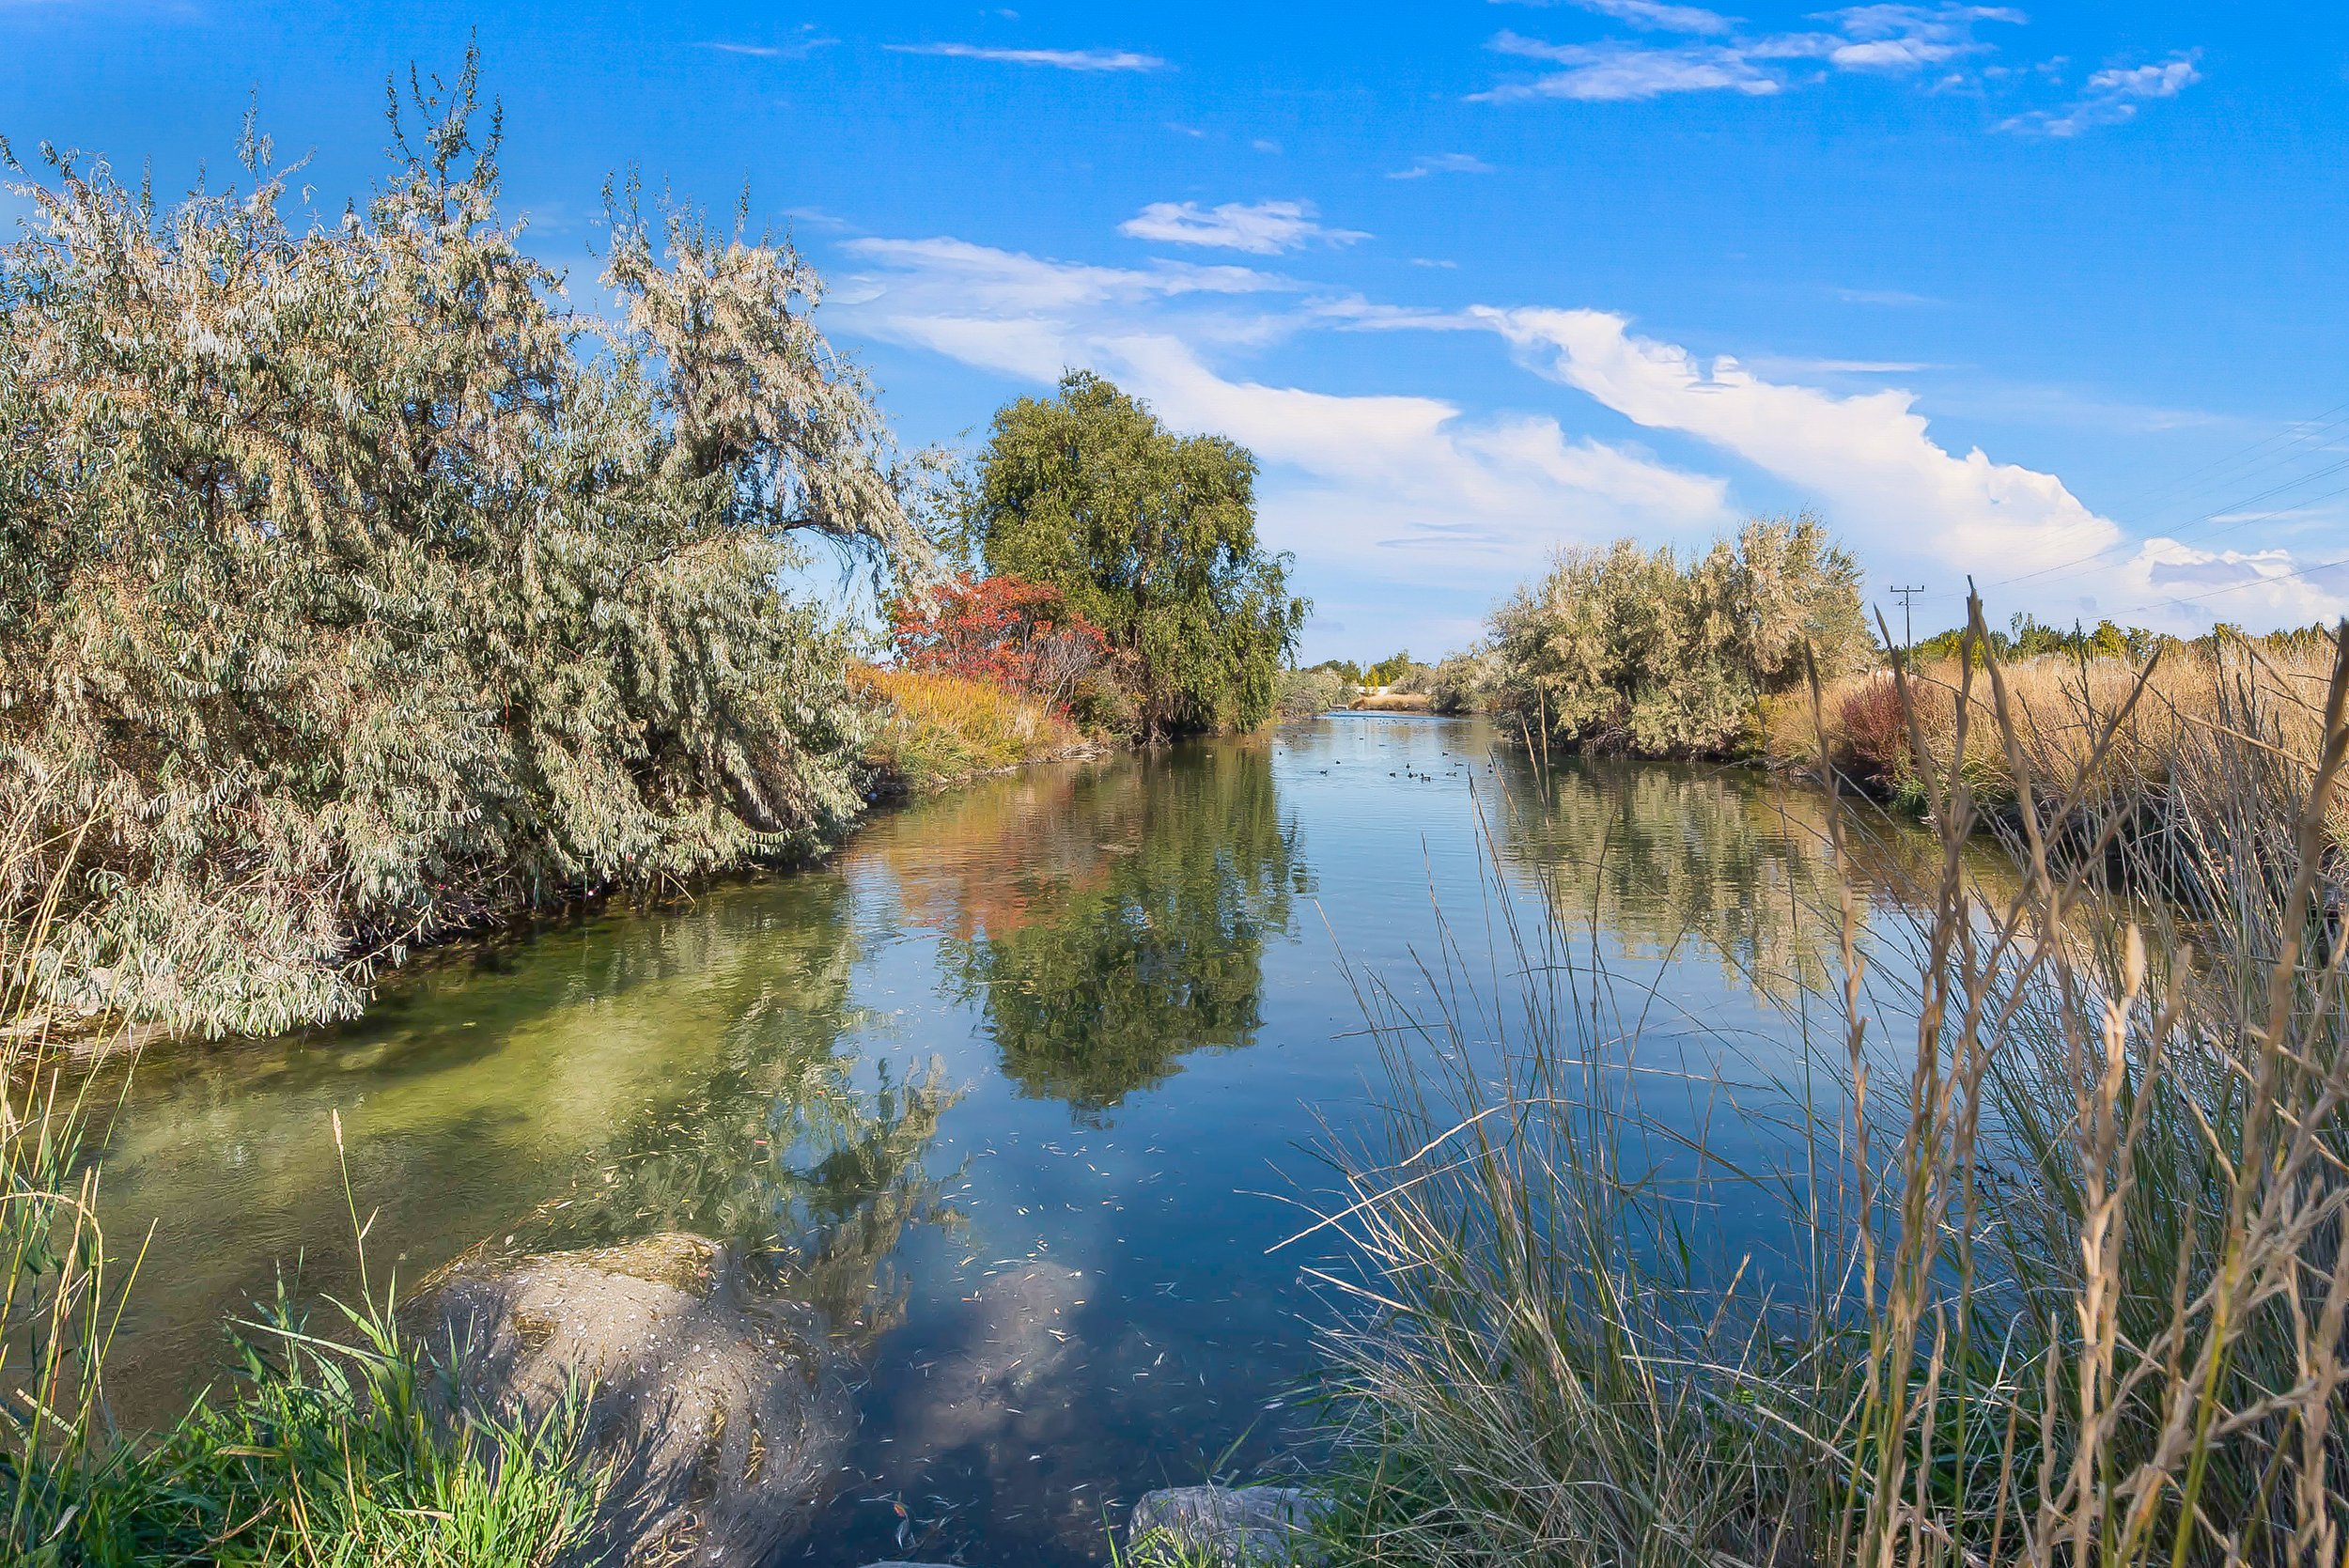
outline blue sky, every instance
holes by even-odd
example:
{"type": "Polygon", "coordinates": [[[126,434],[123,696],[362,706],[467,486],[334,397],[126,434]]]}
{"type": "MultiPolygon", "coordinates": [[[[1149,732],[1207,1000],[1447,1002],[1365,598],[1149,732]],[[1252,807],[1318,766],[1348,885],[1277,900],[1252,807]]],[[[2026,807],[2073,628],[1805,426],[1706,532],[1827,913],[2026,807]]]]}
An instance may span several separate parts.
{"type": "Polygon", "coordinates": [[[995,406],[1085,364],[1147,397],[1178,427],[1226,430],[1261,455],[1263,527],[1318,605],[1307,654],[1434,653],[1471,638],[1486,609],[1562,544],[1617,536],[1698,545],[1749,512],[1813,506],[1861,558],[1874,602],[1893,583],[1923,583],[1919,629],[1953,621],[1970,573],[1993,609],[2163,626],[2302,623],[2349,608],[2348,288],[2349,7],[2178,5],[1703,7],[1642,0],[1321,5],[677,5],[0,0],[0,132],[150,164],[165,189],[225,168],[247,98],[331,211],[381,169],[382,78],[412,60],[448,70],[475,35],[508,121],[508,201],[533,217],[532,242],[591,297],[599,191],[615,169],[725,211],[747,183],[755,218],[789,228],[832,286],[820,319],[871,367],[910,442],[976,438],[995,406]]]}

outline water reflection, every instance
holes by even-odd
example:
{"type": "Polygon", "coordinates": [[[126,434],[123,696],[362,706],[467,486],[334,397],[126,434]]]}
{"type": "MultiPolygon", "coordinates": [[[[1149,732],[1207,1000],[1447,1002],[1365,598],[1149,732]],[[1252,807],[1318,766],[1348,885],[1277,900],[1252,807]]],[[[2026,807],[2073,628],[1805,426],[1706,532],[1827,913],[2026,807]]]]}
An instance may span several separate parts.
{"type": "Polygon", "coordinates": [[[1503,851],[1520,875],[1538,882],[1569,925],[1604,932],[1629,956],[1657,959],[1696,950],[1709,954],[1730,974],[1764,994],[1781,998],[1825,982],[1836,944],[1837,875],[1829,853],[1824,800],[1810,792],[1773,787],[1745,771],[1578,759],[1549,768],[1547,791],[1520,756],[1510,762],[1510,805],[1500,827],[1503,851]]]}
{"type": "Polygon", "coordinates": [[[474,1243],[558,1248],[684,1228],[753,1244],[806,1296],[838,1305],[843,1325],[887,1316],[888,1294],[865,1289],[909,1223],[947,1218],[921,1161],[953,1096],[934,1064],[910,1074],[858,1055],[865,1017],[850,997],[861,952],[848,888],[836,877],[813,877],[715,892],[692,908],[654,917],[610,917],[555,930],[410,978],[363,1024],[295,1040],[158,1054],[140,1068],[108,1141],[105,1181],[117,1235],[158,1228],[153,1259],[133,1296],[116,1393],[124,1413],[150,1420],[182,1396],[187,1368],[217,1365],[220,1323],[267,1291],[274,1268],[300,1269],[305,1288],[351,1290],[353,1249],[327,1112],[339,1110],[361,1210],[377,1209],[367,1247],[379,1277],[388,1262],[410,1283],[474,1243]]]}
{"type": "Polygon", "coordinates": [[[1296,825],[1283,821],[1267,746],[1259,743],[1147,755],[1124,768],[1071,777],[1053,800],[1003,796],[949,819],[968,835],[943,874],[907,877],[909,913],[944,931],[940,968],[949,995],[977,1007],[1001,1053],[1002,1073],[1025,1094],[1064,1101],[1087,1123],[1133,1094],[1162,1083],[1190,1051],[1248,1046],[1262,1025],[1264,944],[1288,929],[1300,862],[1296,825]]]}
{"type": "MultiPolygon", "coordinates": [[[[155,1416],[219,1365],[219,1324],[300,1259],[307,1286],[348,1291],[349,1227],[326,1114],[340,1110],[362,1209],[381,1205],[369,1251],[410,1281],[477,1242],[554,1250],[688,1229],[749,1249],[770,1287],[818,1304],[862,1353],[859,1436],[817,1529],[785,1560],[832,1568],[906,1557],[1077,1568],[1099,1562],[1103,1523],[1141,1489],[1268,1461],[1292,1436],[1295,1385],[1314,1365],[1294,1211],[1265,1196],[1316,1180],[1307,1146],[1363,1127],[1378,1066],[1338,954],[1424,1004],[1440,908],[1466,973],[1501,975],[1486,830],[1502,852],[1508,897],[1540,887],[1609,955],[1635,955],[1673,1001],[1653,1049],[1736,1056],[1747,1079],[1766,1078],[1790,1050],[1785,991],[1832,958],[1834,884],[1818,799],[1738,771],[1562,762],[1546,792],[1474,722],[1347,717],[1237,740],[1033,770],[874,819],[830,865],[659,911],[590,920],[400,978],[365,1024],[303,1039],[158,1053],[143,1066],[107,1148],[111,1234],[133,1246],[151,1219],[161,1227],[124,1341],[124,1418],[155,1416]]],[[[1881,934],[1911,831],[1891,824],[1867,914],[1881,934]]]]}

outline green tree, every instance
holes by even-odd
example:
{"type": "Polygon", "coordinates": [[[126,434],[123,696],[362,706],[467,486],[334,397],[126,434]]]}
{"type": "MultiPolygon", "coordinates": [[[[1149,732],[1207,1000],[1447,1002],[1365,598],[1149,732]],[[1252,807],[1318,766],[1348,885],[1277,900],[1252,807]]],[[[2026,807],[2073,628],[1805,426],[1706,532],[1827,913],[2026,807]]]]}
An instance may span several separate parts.
{"type": "Polygon", "coordinates": [[[371,200],[329,227],[290,228],[266,142],[246,133],[250,191],[197,194],[163,213],[106,167],[53,155],[22,237],[0,250],[0,794],[16,833],[51,846],[0,889],[0,924],[22,915],[78,842],[70,900],[20,974],[57,1012],[114,1012],[187,1031],[262,1032],[357,1012],[373,970],[421,938],[598,890],[645,888],[819,846],[861,808],[854,764],[863,719],[846,684],[844,638],[818,609],[786,595],[783,573],[820,536],[904,571],[926,570],[926,537],[908,504],[924,466],[899,459],[863,379],[812,324],[821,284],[791,249],[617,210],[605,281],[619,309],[609,322],[559,309],[559,285],[498,218],[497,137],[482,137],[472,62],[447,94],[416,93],[419,129],[394,120],[395,169],[371,200]]]}
{"type": "Polygon", "coordinates": [[[1281,673],[1308,608],[1285,587],[1289,557],[1263,551],[1255,533],[1253,455],[1221,435],[1176,436],[1140,402],[1092,372],[1071,370],[1050,399],[1021,398],[1000,410],[970,488],[965,531],[987,568],[1059,587],[1075,609],[1107,632],[1145,737],[1256,725],[1272,712],[1281,673]]]}

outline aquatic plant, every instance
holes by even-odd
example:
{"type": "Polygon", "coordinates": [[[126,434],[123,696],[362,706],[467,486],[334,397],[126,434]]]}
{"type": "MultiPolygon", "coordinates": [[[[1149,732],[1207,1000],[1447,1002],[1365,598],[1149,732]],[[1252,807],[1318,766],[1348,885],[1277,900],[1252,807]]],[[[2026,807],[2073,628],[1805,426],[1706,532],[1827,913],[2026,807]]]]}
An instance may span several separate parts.
{"type": "MultiPolygon", "coordinates": [[[[1836,939],[1832,973],[1789,1007],[1814,1027],[1801,1071],[1767,1107],[1739,1106],[1700,1069],[1685,1084],[1703,1115],[1675,1121],[1654,1112],[1665,1076],[1640,1053],[1641,996],[1623,996],[1547,902],[1523,924],[1502,888],[1493,896],[1517,954],[1514,981],[1478,990],[1456,942],[1426,956],[1419,1003],[1398,977],[1362,976],[1363,999],[1394,1078],[1388,1125],[1373,1142],[1335,1148],[1343,1187],[1320,1225],[1352,1245],[1325,1343],[1342,1483],[1330,1538],[1343,1561],[1394,1563],[2221,1564],[2341,1561],[2349,1516],[2349,1440],[2337,1418],[2349,1365],[2349,978],[2326,844],[2349,745],[2349,656],[2337,651],[2324,689],[2296,695],[2293,722],[2205,730],[2199,833],[2164,840],[2161,854],[2196,861],[2176,905],[2114,904],[2131,848],[2109,815],[2067,854],[2050,834],[2114,764],[2152,678],[2094,707],[2090,737],[2061,773],[2037,773],[2016,688],[1994,653],[1960,663],[1951,737],[1962,757],[1981,716],[2016,786],[1999,827],[2015,874],[1995,888],[1968,869],[1983,812],[1966,770],[1938,762],[1906,672],[1892,675],[1940,856],[1860,925],[1867,888],[1849,873],[1816,917],[1836,939]],[[1777,1165],[1734,1157],[1722,1126],[1744,1114],[1781,1125],[1777,1165]],[[1781,1247],[1728,1250],[1718,1215],[1774,1223],[1781,1247]],[[1892,963],[1901,903],[1918,911],[1892,963]]],[[[1844,796],[1825,817],[1829,850],[1847,869],[1868,815],[1844,796]]]]}
{"type": "Polygon", "coordinates": [[[0,800],[46,801],[30,856],[0,888],[0,921],[20,926],[54,878],[48,847],[88,821],[40,945],[17,947],[18,979],[63,1019],[114,1014],[183,1032],[261,1033],[358,1012],[374,970],[435,935],[605,890],[647,890],[734,865],[807,854],[856,815],[863,710],[848,687],[844,633],[786,589],[783,572],[825,539],[893,574],[923,576],[932,557],[918,511],[928,461],[898,454],[863,376],[815,327],[821,281],[794,250],[675,211],[647,220],[629,191],[614,194],[604,282],[617,304],[611,320],[576,314],[499,211],[498,133],[470,60],[456,83],[393,100],[394,168],[371,198],[330,225],[297,230],[284,212],[290,179],[249,125],[241,150],[249,189],[196,193],[163,211],[105,164],[50,151],[39,179],[8,158],[33,213],[0,258],[0,800]]]}

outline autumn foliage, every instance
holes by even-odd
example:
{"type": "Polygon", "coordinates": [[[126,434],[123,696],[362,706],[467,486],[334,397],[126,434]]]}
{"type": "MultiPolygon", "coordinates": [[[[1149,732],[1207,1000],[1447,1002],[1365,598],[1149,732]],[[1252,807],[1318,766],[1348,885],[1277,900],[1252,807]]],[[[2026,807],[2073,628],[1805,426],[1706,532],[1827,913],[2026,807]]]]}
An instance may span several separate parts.
{"type": "Polygon", "coordinates": [[[1109,659],[1109,644],[1102,630],[1070,608],[1062,590],[1008,574],[980,577],[966,571],[928,593],[901,598],[891,610],[892,634],[904,667],[983,681],[1042,700],[1056,711],[1065,711],[1080,685],[1109,659]]]}

